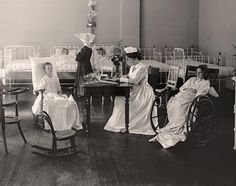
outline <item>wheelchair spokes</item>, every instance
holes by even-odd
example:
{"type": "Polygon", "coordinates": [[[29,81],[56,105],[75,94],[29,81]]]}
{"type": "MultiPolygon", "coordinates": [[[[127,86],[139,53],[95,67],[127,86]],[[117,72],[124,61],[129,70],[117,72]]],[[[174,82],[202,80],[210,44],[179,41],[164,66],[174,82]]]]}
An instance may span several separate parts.
{"type": "Polygon", "coordinates": [[[215,110],[213,104],[209,98],[205,96],[204,95],[201,99],[194,101],[197,103],[192,104],[195,108],[192,110],[190,110],[189,115],[192,116],[194,115],[195,121],[189,117],[187,123],[187,130],[191,138],[190,138],[193,143],[197,146],[204,146],[211,138],[213,134],[214,127],[215,121],[215,110]]]}
{"type": "MultiPolygon", "coordinates": [[[[196,97],[191,104],[189,108],[188,114],[186,119],[186,126],[188,138],[192,141],[195,146],[204,146],[211,138],[213,134],[214,127],[215,121],[215,109],[213,104],[211,100],[208,96],[201,95],[201,96],[196,97]]],[[[162,93],[160,94],[156,94],[156,98],[152,106],[151,117],[150,117],[153,130],[156,132],[157,129],[165,127],[168,122],[167,111],[167,102],[169,98],[166,93],[162,93]]]]}
{"type": "Polygon", "coordinates": [[[162,128],[166,125],[168,121],[167,119],[167,115],[166,102],[161,99],[160,100],[158,96],[153,103],[152,107],[151,118],[150,117],[151,121],[151,124],[154,131],[156,132],[157,128],[162,128]]]}

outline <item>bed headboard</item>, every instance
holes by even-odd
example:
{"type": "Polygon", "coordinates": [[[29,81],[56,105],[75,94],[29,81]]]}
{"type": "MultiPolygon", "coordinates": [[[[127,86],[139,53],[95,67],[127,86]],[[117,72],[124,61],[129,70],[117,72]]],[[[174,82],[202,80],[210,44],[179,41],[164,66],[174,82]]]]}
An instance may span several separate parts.
{"type": "Polygon", "coordinates": [[[157,61],[162,62],[162,55],[161,50],[155,47],[151,48],[140,48],[138,49],[142,56],[144,60],[153,60],[157,61]]]}
{"type": "Polygon", "coordinates": [[[184,49],[180,48],[174,48],[173,54],[174,60],[180,60],[178,59],[184,60],[185,58],[185,54],[184,49]]]}
{"type": "Polygon", "coordinates": [[[34,47],[35,51],[35,56],[39,56],[42,48],[40,43],[38,42],[19,42],[14,45],[26,46],[30,46],[34,47]]]}
{"type": "Polygon", "coordinates": [[[79,43],[61,43],[63,44],[58,44],[53,46],[52,48],[51,46],[50,52],[50,56],[56,55],[60,55],[62,54],[62,50],[64,49],[68,50],[69,55],[73,56],[74,58],[79,51],[80,50],[80,46],[79,43]]]}
{"type": "Polygon", "coordinates": [[[29,59],[29,56],[36,56],[36,50],[34,46],[30,45],[10,45],[6,47],[5,46],[4,53],[4,58],[7,59],[13,60],[20,59],[29,59]]]}

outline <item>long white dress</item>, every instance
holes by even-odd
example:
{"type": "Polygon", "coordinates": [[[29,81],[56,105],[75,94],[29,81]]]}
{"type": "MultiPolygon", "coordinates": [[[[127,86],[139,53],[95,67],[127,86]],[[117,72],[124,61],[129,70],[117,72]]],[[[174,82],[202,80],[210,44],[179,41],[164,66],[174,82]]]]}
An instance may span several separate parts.
{"type": "Polygon", "coordinates": [[[180,88],[180,92],[169,100],[167,105],[168,123],[165,127],[158,129],[157,130],[157,134],[156,138],[159,143],[165,148],[168,148],[174,146],[177,142],[186,140],[186,122],[188,111],[189,108],[191,103],[194,99],[196,96],[208,93],[208,92],[210,88],[210,84],[209,80],[200,79],[196,77],[192,77],[180,88]],[[198,92],[194,93],[187,90],[191,89],[191,88],[196,90],[198,92]]]}
{"type": "MultiPolygon", "coordinates": [[[[49,76],[45,75],[41,80],[38,88],[40,89],[44,89],[43,108],[43,110],[47,112],[49,115],[51,119],[53,124],[54,130],[58,131],[63,130],[71,129],[72,127],[78,130],[82,129],[82,125],[80,116],[77,104],[72,96],[68,97],[67,96],[63,97],[58,95],[58,91],[61,91],[61,88],[58,77],[54,77],[54,76],[50,78],[49,76]]],[[[42,98],[40,94],[36,99],[32,108],[33,113],[38,115],[41,111],[41,100],[42,98]]],[[[50,129],[49,125],[45,122],[45,129],[50,129]]]]}
{"type": "MultiPolygon", "coordinates": [[[[129,111],[129,131],[130,133],[147,135],[151,135],[155,134],[151,126],[150,119],[151,110],[152,104],[155,98],[152,87],[147,83],[148,77],[148,73],[146,67],[141,63],[131,67],[129,72],[128,77],[134,81],[134,85],[132,89],[130,94],[129,111]]],[[[112,115],[103,129],[110,131],[117,132],[125,132],[125,97],[116,97],[115,100],[114,107],[112,115]]]]}

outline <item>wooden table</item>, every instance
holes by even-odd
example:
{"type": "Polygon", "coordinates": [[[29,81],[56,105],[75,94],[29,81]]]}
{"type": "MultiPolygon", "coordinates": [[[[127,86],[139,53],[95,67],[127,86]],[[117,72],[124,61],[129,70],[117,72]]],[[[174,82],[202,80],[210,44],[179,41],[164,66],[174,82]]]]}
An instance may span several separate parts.
{"type": "Polygon", "coordinates": [[[9,106],[15,105],[15,115],[17,116],[19,115],[18,106],[18,95],[22,93],[24,93],[30,90],[29,89],[28,87],[15,87],[13,88],[9,88],[4,90],[3,93],[3,94],[8,95],[15,95],[15,99],[3,99],[3,105],[4,107],[9,106]]]}
{"type": "Polygon", "coordinates": [[[125,121],[126,133],[129,133],[129,104],[130,90],[132,87],[132,85],[127,83],[123,83],[115,85],[111,84],[106,84],[97,82],[95,83],[91,83],[82,85],[79,87],[83,90],[79,92],[83,92],[82,95],[83,96],[85,97],[85,113],[86,125],[85,130],[87,134],[89,133],[90,121],[90,109],[91,97],[96,96],[124,96],[125,98],[125,106],[124,104],[125,110],[125,121]]]}

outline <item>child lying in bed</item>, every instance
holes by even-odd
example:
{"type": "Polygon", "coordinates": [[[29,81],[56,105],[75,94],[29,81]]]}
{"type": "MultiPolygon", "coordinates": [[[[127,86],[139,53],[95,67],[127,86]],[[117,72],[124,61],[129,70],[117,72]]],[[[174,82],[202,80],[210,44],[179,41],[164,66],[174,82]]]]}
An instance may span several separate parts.
{"type": "MultiPolygon", "coordinates": [[[[54,128],[56,131],[65,130],[73,128],[78,129],[76,130],[82,129],[82,125],[78,108],[76,103],[72,96],[68,97],[64,94],[62,94],[60,85],[59,80],[57,76],[53,75],[53,68],[51,63],[47,62],[43,65],[43,68],[46,74],[41,80],[39,85],[38,90],[44,90],[43,96],[43,108],[41,108],[41,102],[42,98],[40,94],[36,99],[32,108],[33,113],[35,114],[39,114],[42,110],[47,112],[49,115],[52,121],[54,128]]],[[[50,129],[49,125],[45,123],[45,128],[46,130],[50,129]]]]}
{"type": "Polygon", "coordinates": [[[63,48],[62,51],[62,55],[69,55],[69,50],[67,48],[63,48]]]}

